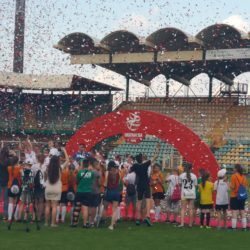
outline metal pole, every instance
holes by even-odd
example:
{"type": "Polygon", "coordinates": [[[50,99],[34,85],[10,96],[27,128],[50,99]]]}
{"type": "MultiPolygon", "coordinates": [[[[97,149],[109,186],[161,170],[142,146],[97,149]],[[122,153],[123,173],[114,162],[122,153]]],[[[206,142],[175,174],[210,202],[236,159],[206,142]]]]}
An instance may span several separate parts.
{"type": "Polygon", "coordinates": [[[126,78],[126,101],[130,100],[129,99],[129,85],[130,81],[129,83],[130,80],[128,76],[126,78]]]}
{"type": "Polygon", "coordinates": [[[169,79],[167,79],[166,82],[166,97],[169,97],[169,79]]]}
{"type": "Polygon", "coordinates": [[[209,91],[208,102],[211,102],[212,100],[212,92],[213,88],[212,84],[213,80],[213,78],[210,74],[209,79],[209,91]]]}
{"type": "Polygon", "coordinates": [[[13,71],[19,73],[23,73],[24,52],[24,41],[25,21],[25,0],[16,0],[15,20],[14,42],[14,50],[13,67],[13,71]]]}

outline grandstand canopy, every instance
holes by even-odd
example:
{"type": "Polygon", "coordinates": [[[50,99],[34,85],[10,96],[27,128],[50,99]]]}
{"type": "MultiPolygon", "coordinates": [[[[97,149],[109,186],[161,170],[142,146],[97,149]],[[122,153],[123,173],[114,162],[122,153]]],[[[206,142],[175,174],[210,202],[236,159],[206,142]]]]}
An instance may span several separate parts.
{"type": "Polygon", "coordinates": [[[243,33],[231,26],[226,24],[215,24],[202,30],[195,36],[191,36],[178,29],[170,27],[159,29],[143,39],[128,31],[124,30],[119,30],[109,34],[99,41],[84,33],[72,33],[64,37],[54,47],[62,51],[71,55],[71,64],[95,64],[111,70],[124,76],[149,86],[152,79],[160,74],[166,75],[167,80],[171,78],[183,84],[188,86],[192,78],[201,73],[206,73],[210,76],[218,79],[231,86],[235,77],[244,72],[250,71],[250,33],[243,33]]]}
{"type": "Polygon", "coordinates": [[[122,89],[115,87],[109,85],[104,83],[88,79],[80,76],[72,75],[39,75],[23,74],[8,72],[0,72],[0,87],[7,88],[29,89],[36,90],[65,91],[70,91],[74,90],[79,91],[122,91],[122,89]]]}

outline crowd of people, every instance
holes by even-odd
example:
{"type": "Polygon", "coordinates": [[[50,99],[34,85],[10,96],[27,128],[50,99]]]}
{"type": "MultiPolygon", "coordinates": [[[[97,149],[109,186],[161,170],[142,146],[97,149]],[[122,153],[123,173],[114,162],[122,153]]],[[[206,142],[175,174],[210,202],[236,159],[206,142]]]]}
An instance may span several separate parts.
{"type": "Polygon", "coordinates": [[[83,228],[92,228],[111,218],[108,228],[113,231],[121,217],[120,204],[125,202],[125,215],[124,220],[134,220],[137,226],[143,225],[152,226],[151,210],[155,213],[155,220],[159,222],[164,211],[166,224],[171,223],[180,228],[184,227],[186,222],[189,228],[194,225],[198,209],[200,216],[200,228],[211,229],[211,215],[212,211],[217,211],[217,229],[228,228],[227,213],[228,209],[232,210],[231,229],[236,230],[238,217],[241,217],[241,226],[243,230],[247,230],[247,216],[245,210],[245,206],[247,199],[248,182],[241,165],[235,165],[234,173],[228,181],[226,169],[219,169],[217,180],[213,183],[207,170],[200,168],[198,178],[192,171],[192,164],[187,162],[176,168],[166,175],[163,171],[162,167],[157,161],[160,150],[160,144],[157,144],[153,158],[148,160],[146,155],[140,154],[134,156],[129,153],[123,161],[119,155],[110,161],[103,154],[94,150],[87,152],[84,144],[79,144],[79,151],[70,157],[63,146],[57,145],[52,141],[48,141],[48,146],[44,151],[34,149],[28,137],[20,146],[21,154],[17,155],[16,152],[3,145],[0,152],[0,197],[3,203],[3,219],[10,222],[17,221],[44,222],[44,226],[58,227],[59,223],[66,223],[66,215],[69,214],[70,227],[77,227],[82,223],[83,228]],[[129,210],[132,205],[133,216],[129,218],[129,210]],[[108,214],[108,207],[112,204],[112,214],[108,214]],[[32,203],[33,210],[29,215],[29,208],[32,203]],[[166,211],[162,210],[162,204],[166,204],[166,211]]]}

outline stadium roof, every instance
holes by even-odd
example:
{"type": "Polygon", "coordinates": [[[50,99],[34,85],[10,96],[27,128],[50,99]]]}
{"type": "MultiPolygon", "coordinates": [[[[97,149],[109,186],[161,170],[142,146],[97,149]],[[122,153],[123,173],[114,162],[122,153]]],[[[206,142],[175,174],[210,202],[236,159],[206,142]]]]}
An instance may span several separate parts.
{"type": "Polygon", "coordinates": [[[188,86],[192,78],[201,73],[206,73],[212,75],[230,85],[233,85],[233,79],[238,75],[245,72],[250,71],[250,33],[244,33],[229,25],[225,24],[215,24],[204,29],[195,36],[191,36],[180,30],[175,28],[169,27],[157,30],[147,37],[143,39],[128,31],[124,30],[118,30],[107,35],[102,40],[98,41],[83,33],[72,33],[64,37],[54,47],[67,53],[71,54],[71,64],[96,64],[111,70],[142,83],[149,85],[151,80],[158,75],[162,74],[169,78],[176,80],[188,86]]]}
{"type": "Polygon", "coordinates": [[[81,91],[122,91],[122,89],[115,87],[111,86],[107,84],[85,78],[80,76],[72,75],[39,75],[23,74],[8,72],[0,72],[0,86],[7,88],[16,88],[38,90],[63,90],[68,91],[72,90],[81,91]]]}

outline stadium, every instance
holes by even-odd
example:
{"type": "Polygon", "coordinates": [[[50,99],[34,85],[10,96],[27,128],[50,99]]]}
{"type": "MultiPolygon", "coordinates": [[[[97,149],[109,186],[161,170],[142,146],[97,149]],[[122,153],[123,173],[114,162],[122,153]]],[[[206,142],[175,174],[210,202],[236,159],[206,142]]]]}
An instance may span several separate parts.
{"type": "MultiPolygon", "coordinates": [[[[250,71],[250,33],[245,33],[228,24],[215,24],[204,28],[193,37],[178,28],[168,27],[159,29],[143,38],[127,30],[113,31],[98,41],[85,33],[74,32],[64,36],[54,45],[54,49],[69,56],[68,65],[91,65],[93,69],[97,67],[114,72],[124,77],[126,89],[75,74],[44,75],[23,73],[23,60],[22,56],[24,49],[24,27],[20,29],[25,18],[24,11],[16,12],[16,25],[15,36],[13,72],[0,71],[0,111],[2,115],[0,122],[0,138],[2,145],[14,150],[22,161],[25,157],[20,146],[28,137],[37,153],[48,149],[48,142],[52,140],[59,145],[66,145],[66,149],[71,158],[77,153],[79,145],[85,145],[88,152],[97,152],[106,156],[105,160],[118,160],[124,163],[130,154],[137,155],[141,153],[150,158],[154,157],[156,144],[161,146],[156,160],[162,167],[164,177],[187,162],[192,163],[196,175],[201,167],[210,172],[213,182],[217,179],[218,169],[225,169],[229,179],[234,172],[235,165],[240,164],[244,170],[244,174],[249,180],[250,164],[250,109],[249,82],[236,82],[235,78],[250,71]],[[161,96],[138,95],[131,91],[131,81],[135,81],[147,89],[151,88],[151,80],[162,74],[166,80],[161,96]],[[201,74],[207,74],[209,88],[206,95],[190,94],[192,79],[201,74]],[[171,92],[169,80],[174,80],[180,87],[171,92]],[[220,87],[215,91],[214,80],[220,81],[220,87]],[[183,94],[178,93],[181,88],[188,90],[183,94]]],[[[20,224],[14,224],[11,232],[5,231],[5,224],[1,222],[1,229],[9,240],[2,249],[9,249],[13,247],[12,238],[16,234],[15,245],[21,248],[27,247],[49,249],[65,247],[69,249],[84,238],[84,244],[76,245],[75,250],[84,246],[99,250],[104,247],[126,249],[146,249],[154,247],[160,249],[167,243],[173,249],[190,247],[194,249],[218,246],[222,248],[239,247],[246,250],[249,245],[249,238],[247,234],[218,231],[200,231],[199,227],[179,229],[163,223],[156,223],[152,229],[134,226],[132,222],[123,222],[118,224],[117,230],[111,233],[100,228],[82,232],[77,229],[69,236],[71,229],[66,225],[60,226],[57,232],[43,227],[40,232],[32,230],[32,237],[22,242],[23,236],[20,224]],[[181,234],[186,245],[178,242],[181,234]],[[143,244],[144,239],[147,245],[143,244]]],[[[246,201],[247,222],[249,227],[249,202],[246,201]]],[[[4,210],[3,198],[1,198],[0,213],[4,210]]],[[[215,211],[212,222],[214,228],[217,215],[215,211]]],[[[232,215],[231,209],[227,214],[229,222],[232,215]]],[[[125,205],[120,205],[123,215],[125,205]]],[[[198,214],[195,223],[199,224],[198,214]]]]}

